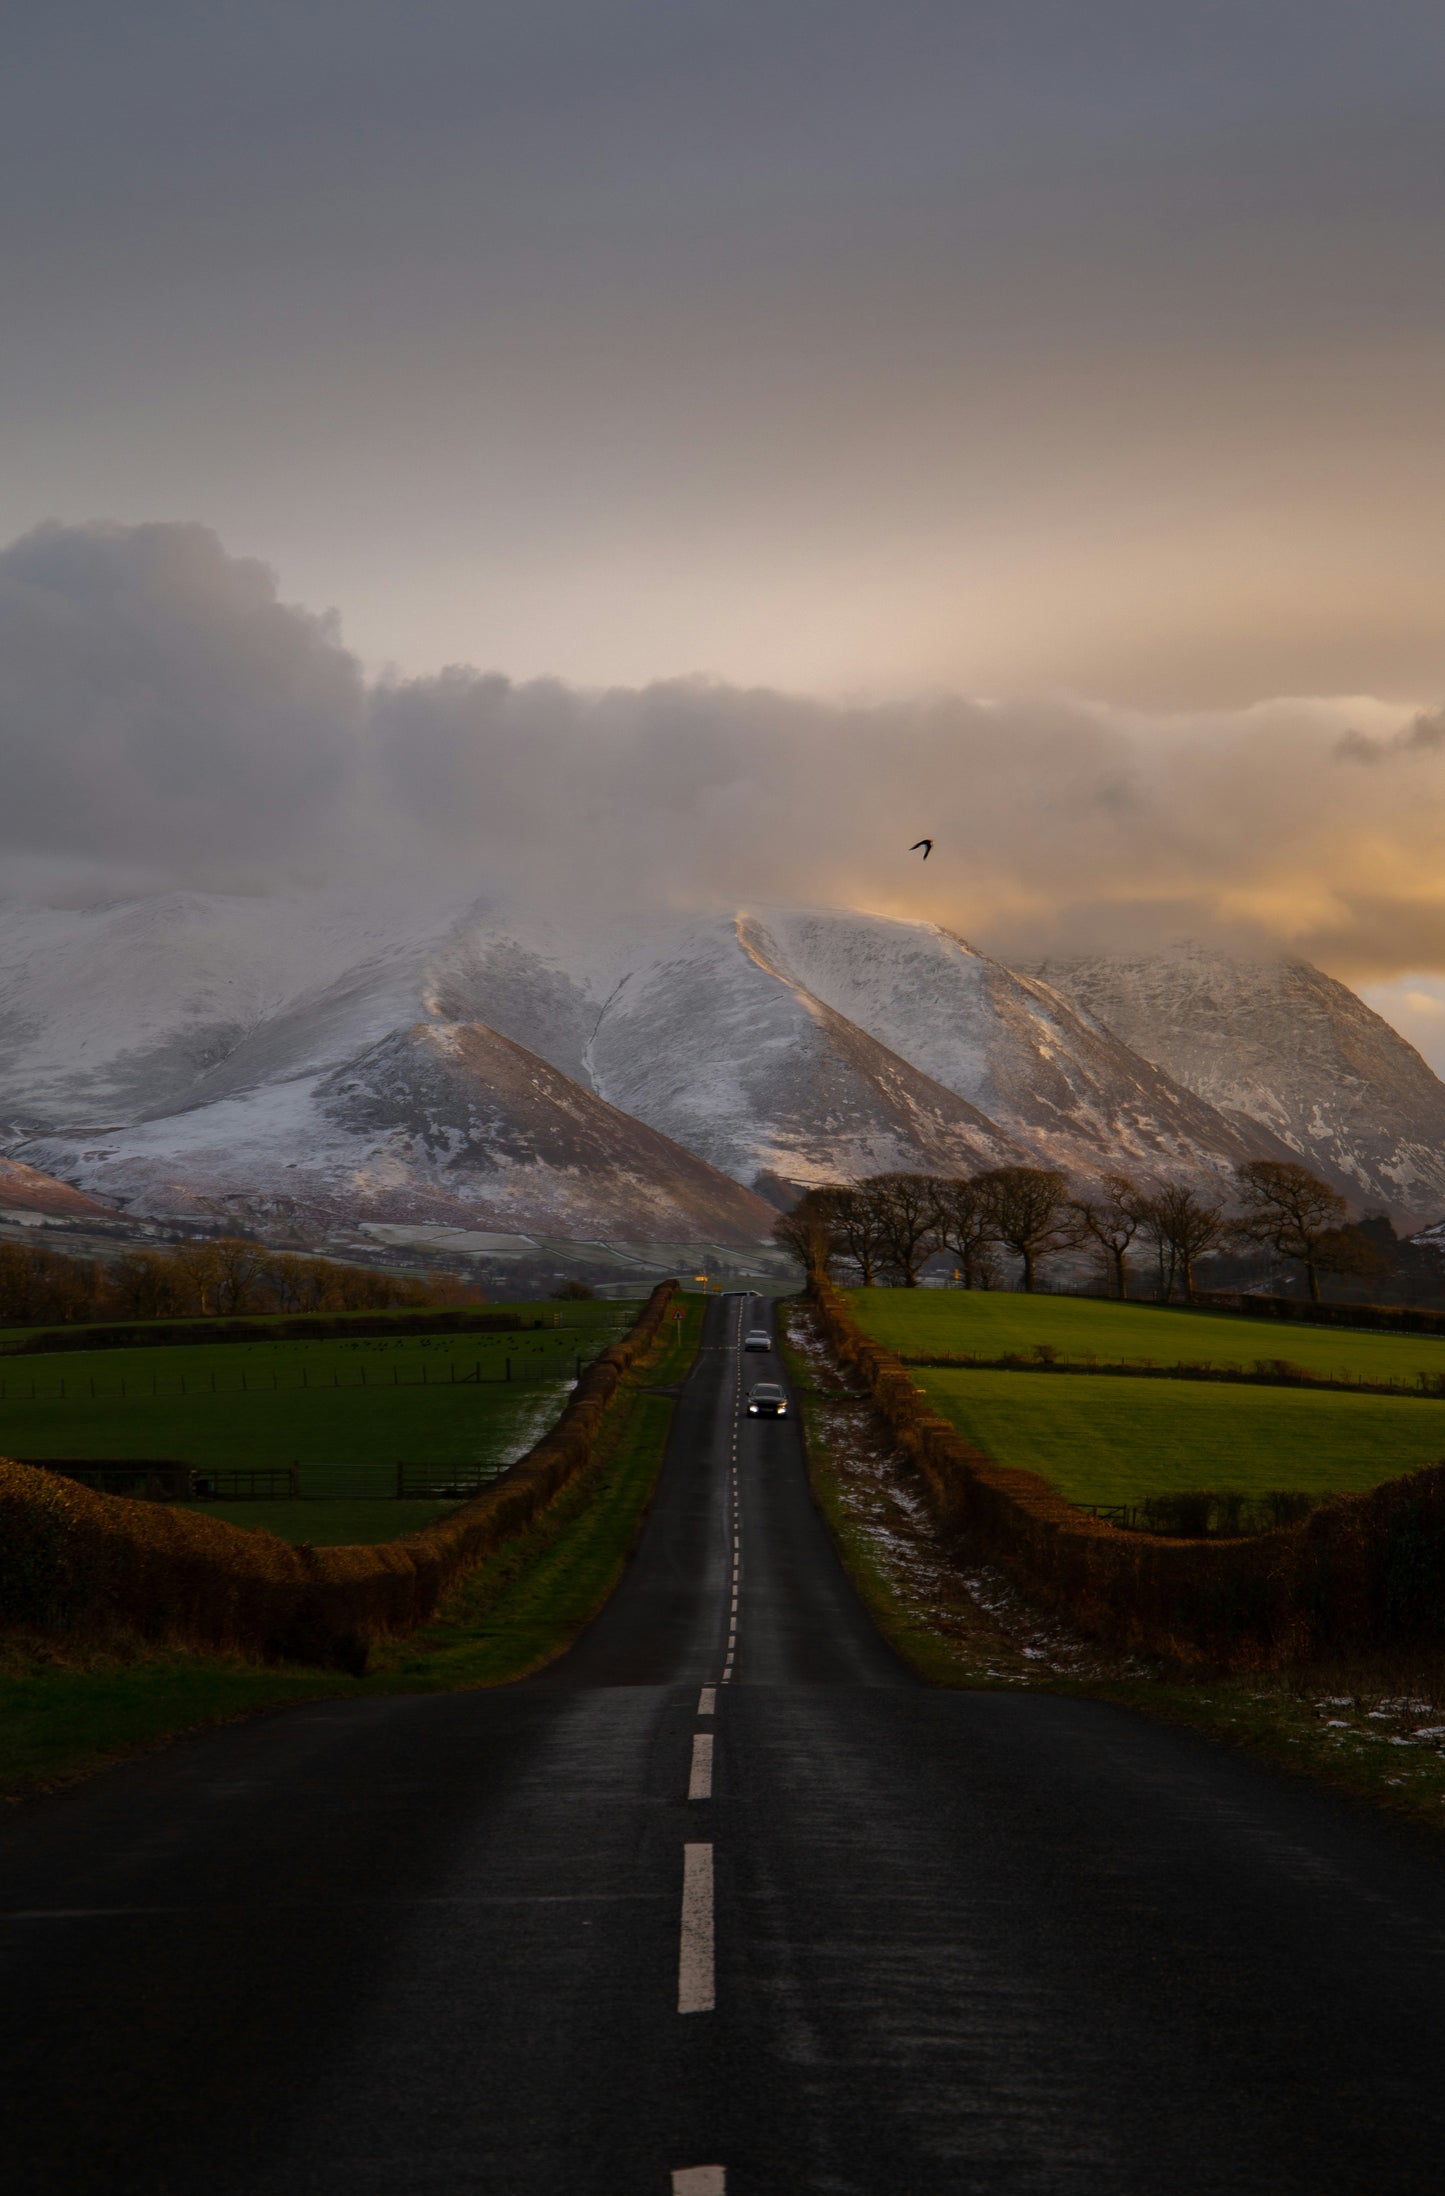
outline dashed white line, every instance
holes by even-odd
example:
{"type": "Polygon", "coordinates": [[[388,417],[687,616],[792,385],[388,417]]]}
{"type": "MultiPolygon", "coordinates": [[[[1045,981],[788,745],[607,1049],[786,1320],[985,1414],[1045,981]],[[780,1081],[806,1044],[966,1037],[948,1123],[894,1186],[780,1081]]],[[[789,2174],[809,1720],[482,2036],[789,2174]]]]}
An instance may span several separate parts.
{"type": "Polygon", "coordinates": [[[713,1849],[712,1843],[688,1842],[684,1846],[684,1875],[681,1910],[678,1994],[678,2010],[681,2015],[712,2010],[715,2005],[714,1948],[713,1849]]]}
{"type": "Polygon", "coordinates": [[[713,1757],[714,1742],[712,1733],[694,1733],[688,1792],[688,1800],[706,1800],[712,1797],[713,1757]]]}
{"type": "Polygon", "coordinates": [[[676,2170],[672,2174],[672,2196],[726,2196],[726,2174],[723,2166],[702,2166],[676,2170]]]}
{"type": "Polygon", "coordinates": [[[696,1713],[700,1715],[712,1715],[715,1711],[715,1703],[716,1691],[715,1687],[706,1686],[701,1689],[696,1713]]]}

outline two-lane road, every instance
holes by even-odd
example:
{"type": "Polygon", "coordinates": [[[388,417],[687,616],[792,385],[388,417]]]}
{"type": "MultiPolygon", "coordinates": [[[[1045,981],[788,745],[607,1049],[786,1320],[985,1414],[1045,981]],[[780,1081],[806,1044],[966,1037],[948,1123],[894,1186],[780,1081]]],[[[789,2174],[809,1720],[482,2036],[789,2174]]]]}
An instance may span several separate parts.
{"type": "Polygon", "coordinates": [[[767,1308],[734,1298],[713,1306],[639,1552],[614,1600],[567,1657],[525,1684],[492,1693],[329,1702],[196,1739],[21,1813],[0,1836],[4,2187],[18,2191],[437,2192],[437,2196],[776,2196],[797,2191],[1175,2196],[1435,2191],[1445,2176],[1445,1854],[1406,1832],[1177,1732],[1100,1705],[1033,1694],[937,1694],[911,1681],[856,1604],[809,1499],[793,1422],[748,1419],[742,1393],[777,1361],[740,1355],[739,1337],[767,1308]]]}

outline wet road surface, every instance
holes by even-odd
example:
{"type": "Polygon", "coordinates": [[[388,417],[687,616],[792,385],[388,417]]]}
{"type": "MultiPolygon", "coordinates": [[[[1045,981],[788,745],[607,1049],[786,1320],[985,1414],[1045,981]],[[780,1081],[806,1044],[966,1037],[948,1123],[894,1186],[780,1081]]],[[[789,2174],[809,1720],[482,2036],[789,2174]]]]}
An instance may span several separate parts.
{"type": "Polygon", "coordinates": [[[0,1831],[0,2178],[8,2191],[494,2196],[944,2196],[1245,2196],[1438,2190],[1445,2178],[1445,1858],[1419,1836],[1191,1737],[1110,1707],[1038,1694],[932,1692],[908,1677],[858,1607],[809,1498],[793,1422],[749,1418],[745,1389],[778,1366],[738,1347],[767,1306],[728,1298],[710,1308],[703,1352],[681,1398],[660,1490],[635,1560],[612,1603],[567,1656],[529,1682],[484,1694],[330,1701],[195,1738],[23,1810],[0,1831]]]}

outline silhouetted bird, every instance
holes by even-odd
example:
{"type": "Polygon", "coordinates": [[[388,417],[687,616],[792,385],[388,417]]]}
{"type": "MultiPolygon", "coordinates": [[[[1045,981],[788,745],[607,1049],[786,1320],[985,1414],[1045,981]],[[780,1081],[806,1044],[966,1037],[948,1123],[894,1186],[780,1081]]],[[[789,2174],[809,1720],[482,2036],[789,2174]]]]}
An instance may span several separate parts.
{"type": "Polygon", "coordinates": [[[926,861],[934,843],[930,837],[916,841],[909,851],[916,851],[922,847],[924,861],[926,861]]]}

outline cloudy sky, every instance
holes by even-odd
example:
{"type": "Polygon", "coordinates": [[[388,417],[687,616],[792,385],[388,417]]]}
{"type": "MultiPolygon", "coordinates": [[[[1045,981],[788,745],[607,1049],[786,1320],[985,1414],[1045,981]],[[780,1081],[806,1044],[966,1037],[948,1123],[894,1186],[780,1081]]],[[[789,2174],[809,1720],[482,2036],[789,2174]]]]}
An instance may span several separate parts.
{"type": "Polygon", "coordinates": [[[666,895],[819,895],[951,920],[999,948],[1197,930],[1304,951],[1358,984],[1445,1058],[1445,617],[1445,12],[1432,0],[1219,0],[1187,10],[1148,0],[689,0],[214,0],[21,0],[0,40],[0,275],[7,307],[0,387],[0,726],[8,880],[234,881],[437,858],[548,889],[605,889],[625,874],[666,895]],[[925,829],[940,841],[926,876],[895,850],[925,829]]]}

